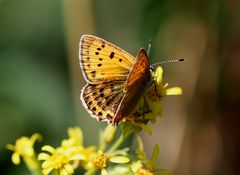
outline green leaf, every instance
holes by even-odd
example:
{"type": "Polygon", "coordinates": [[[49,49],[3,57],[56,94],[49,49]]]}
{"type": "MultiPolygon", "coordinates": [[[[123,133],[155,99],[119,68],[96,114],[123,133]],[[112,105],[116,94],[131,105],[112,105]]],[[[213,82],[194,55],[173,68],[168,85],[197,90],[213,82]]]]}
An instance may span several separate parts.
{"type": "Polygon", "coordinates": [[[153,166],[157,161],[159,156],[160,149],[158,144],[156,144],[154,148],[152,156],[150,161],[153,166]]]}

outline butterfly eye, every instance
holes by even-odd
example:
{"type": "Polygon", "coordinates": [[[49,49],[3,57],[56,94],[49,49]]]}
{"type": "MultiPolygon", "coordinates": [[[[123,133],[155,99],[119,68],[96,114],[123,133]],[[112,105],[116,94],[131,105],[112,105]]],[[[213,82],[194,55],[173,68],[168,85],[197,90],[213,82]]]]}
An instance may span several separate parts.
{"type": "Polygon", "coordinates": [[[150,71],[151,73],[155,70],[154,69],[151,65],[150,67],[150,71]]]}

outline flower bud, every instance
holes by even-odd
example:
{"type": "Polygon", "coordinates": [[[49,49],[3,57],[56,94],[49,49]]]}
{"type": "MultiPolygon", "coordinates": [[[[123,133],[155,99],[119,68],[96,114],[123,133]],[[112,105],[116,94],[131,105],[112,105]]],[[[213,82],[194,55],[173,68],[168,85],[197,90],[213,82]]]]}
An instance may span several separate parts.
{"type": "Polygon", "coordinates": [[[105,129],[103,133],[103,139],[106,144],[110,144],[113,140],[115,137],[116,132],[117,128],[111,125],[108,125],[105,129]]]}

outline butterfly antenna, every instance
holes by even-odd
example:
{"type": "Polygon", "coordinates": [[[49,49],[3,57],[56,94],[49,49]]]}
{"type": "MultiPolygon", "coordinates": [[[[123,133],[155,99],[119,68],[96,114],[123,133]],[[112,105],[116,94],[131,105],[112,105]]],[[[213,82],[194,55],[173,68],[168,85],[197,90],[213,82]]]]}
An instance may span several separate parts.
{"type": "Polygon", "coordinates": [[[152,40],[150,39],[148,44],[147,55],[149,55],[152,43],[152,40]]]}
{"type": "Polygon", "coordinates": [[[172,60],[165,60],[152,64],[151,67],[157,67],[155,66],[168,63],[179,62],[184,61],[187,59],[176,59],[172,60]]]}

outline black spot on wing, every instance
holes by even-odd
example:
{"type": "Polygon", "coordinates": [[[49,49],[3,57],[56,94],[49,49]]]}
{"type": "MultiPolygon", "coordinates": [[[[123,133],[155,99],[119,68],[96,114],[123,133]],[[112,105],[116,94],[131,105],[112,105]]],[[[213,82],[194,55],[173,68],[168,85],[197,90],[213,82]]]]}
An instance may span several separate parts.
{"type": "Polygon", "coordinates": [[[113,58],[115,53],[113,52],[111,52],[110,56],[109,56],[111,60],[113,58]]]}
{"type": "Polygon", "coordinates": [[[94,78],[96,75],[96,71],[91,71],[91,76],[94,78]]]}

